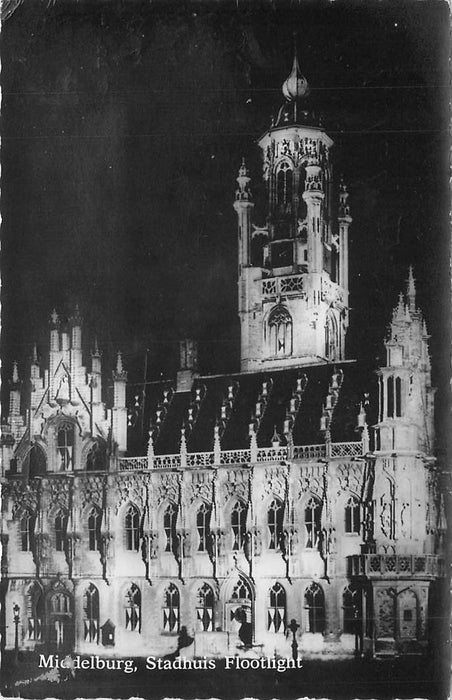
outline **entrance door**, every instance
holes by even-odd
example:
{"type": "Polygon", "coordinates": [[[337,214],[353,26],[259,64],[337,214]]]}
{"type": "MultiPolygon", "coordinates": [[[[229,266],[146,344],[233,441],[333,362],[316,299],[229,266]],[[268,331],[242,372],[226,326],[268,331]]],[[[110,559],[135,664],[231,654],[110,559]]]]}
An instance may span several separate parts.
{"type": "Polygon", "coordinates": [[[69,652],[73,650],[74,642],[74,625],[73,616],[71,608],[71,600],[68,594],[64,592],[56,592],[51,597],[49,601],[49,608],[47,629],[48,631],[48,642],[51,649],[61,652],[69,652]]]}
{"type": "Polygon", "coordinates": [[[238,644],[248,647],[252,645],[254,634],[254,598],[250,584],[240,577],[235,584],[231,595],[229,599],[225,604],[225,629],[230,633],[233,638],[235,637],[238,644]]]}

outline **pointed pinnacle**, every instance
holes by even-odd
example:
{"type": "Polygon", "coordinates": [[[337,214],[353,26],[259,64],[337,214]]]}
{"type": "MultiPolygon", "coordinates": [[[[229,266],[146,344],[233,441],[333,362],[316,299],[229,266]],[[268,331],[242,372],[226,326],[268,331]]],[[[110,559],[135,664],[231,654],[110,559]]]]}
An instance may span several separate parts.
{"type": "Polygon", "coordinates": [[[37,344],[35,343],[34,342],[33,349],[32,360],[32,364],[36,365],[39,364],[37,348],[37,344]]]}
{"type": "Polygon", "coordinates": [[[122,359],[122,355],[120,351],[118,351],[117,355],[117,359],[116,370],[117,374],[119,374],[123,373],[123,366],[122,359]]]}
{"type": "Polygon", "coordinates": [[[416,293],[415,282],[413,272],[413,267],[414,266],[410,265],[409,270],[409,274],[407,288],[407,295],[409,306],[410,311],[414,311],[416,307],[416,293]]]}
{"type": "Polygon", "coordinates": [[[12,381],[16,385],[19,381],[18,366],[16,361],[15,360],[13,364],[12,381]]]}

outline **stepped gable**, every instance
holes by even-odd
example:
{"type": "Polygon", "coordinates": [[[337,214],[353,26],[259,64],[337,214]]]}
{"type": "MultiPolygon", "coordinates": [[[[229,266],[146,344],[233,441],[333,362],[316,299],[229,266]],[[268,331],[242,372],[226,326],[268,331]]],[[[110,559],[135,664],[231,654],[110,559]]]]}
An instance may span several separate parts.
{"type": "MultiPolygon", "coordinates": [[[[324,442],[325,436],[321,428],[321,415],[331,389],[334,374],[341,376],[337,397],[333,402],[330,426],[332,442],[359,441],[358,418],[361,401],[365,406],[368,426],[376,422],[376,380],[372,368],[361,363],[351,361],[341,363],[316,365],[270,372],[200,377],[196,379],[190,392],[174,392],[165,406],[165,413],[158,430],[154,432],[154,454],[174,454],[180,451],[181,428],[185,427],[188,452],[207,452],[213,450],[214,430],[216,424],[220,425],[221,445],[223,450],[248,448],[250,443],[249,428],[251,422],[257,426],[258,446],[270,446],[275,429],[282,444],[286,444],[285,423],[288,416],[292,415],[293,444],[298,445],[318,444],[324,442]],[[221,420],[221,409],[230,386],[234,386],[234,397],[226,419],[221,420]],[[189,409],[193,404],[197,389],[202,389],[202,397],[192,425],[188,421],[189,409]],[[289,414],[290,402],[301,376],[303,380],[303,390],[298,395],[297,411],[289,414]],[[267,395],[261,403],[261,414],[256,418],[256,402],[260,400],[263,383],[267,383],[267,395]]],[[[149,387],[145,405],[146,414],[151,414],[151,426],[155,427],[156,410],[162,405],[163,392],[168,390],[169,382],[154,383],[149,387]]],[[[147,431],[145,426],[142,437],[141,454],[145,450],[147,431]]],[[[136,426],[131,428],[135,435],[140,428],[136,426]]]]}

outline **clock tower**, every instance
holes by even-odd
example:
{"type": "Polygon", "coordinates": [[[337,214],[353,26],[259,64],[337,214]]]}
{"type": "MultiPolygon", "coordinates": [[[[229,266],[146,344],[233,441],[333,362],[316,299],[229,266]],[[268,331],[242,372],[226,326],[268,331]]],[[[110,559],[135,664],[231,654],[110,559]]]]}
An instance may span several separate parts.
{"type": "Polygon", "coordinates": [[[335,207],[330,154],[333,142],[323,129],[310,106],[309,86],[299,67],[298,59],[295,52],[292,70],[282,87],[284,101],[270,127],[258,141],[263,157],[263,175],[267,192],[267,210],[265,225],[260,228],[252,223],[254,206],[248,170],[244,161],[240,167],[234,207],[238,215],[239,257],[239,313],[241,325],[241,371],[255,371],[284,368],[327,361],[334,362],[343,360],[345,355],[345,337],[348,324],[348,231],[351,221],[346,186],[341,182],[335,207]]]}

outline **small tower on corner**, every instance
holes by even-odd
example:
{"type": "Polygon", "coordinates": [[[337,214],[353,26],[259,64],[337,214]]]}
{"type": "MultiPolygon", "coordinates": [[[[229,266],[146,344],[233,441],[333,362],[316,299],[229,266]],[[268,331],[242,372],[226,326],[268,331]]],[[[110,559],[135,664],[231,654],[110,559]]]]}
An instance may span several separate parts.
{"type": "Polygon", "coordinates": [[[326,361],[336,362],[345,358],[345,337],[348,325],[348,231],[351,221],[345,185],[340,186],[338,216],[334,218],[331,154],[333,142],[322,128],[311,107],[308,82],[301,73],[296,50],[291,71],[282,88],[284,100],[270,128],[258,141],[263,155],[263,176],[267,190],[267,209],[264,226],[259,227],[252,224],[253,206],[249,174],[244,162],[240,168],[234,207],[238,215],[239,259],[239,314],[241,325],[241,371],[261,371],[326,361]]]}
{"type": "Polygon", "coordinates": [[[380,391],[379,412],[379,421],[377,427],[377,448],[383,452],[411,451],[431,454],[433,446],[433,404],[435,391],[431,384],[431,369],[426,326],[422,313],[416,305],[416,293],[413,271],[410,266],[406,296],[400,293],[397,305],[394,309],[388,337],[385,343],[387,357],[386,366],[378,370],[380,391]]]}

